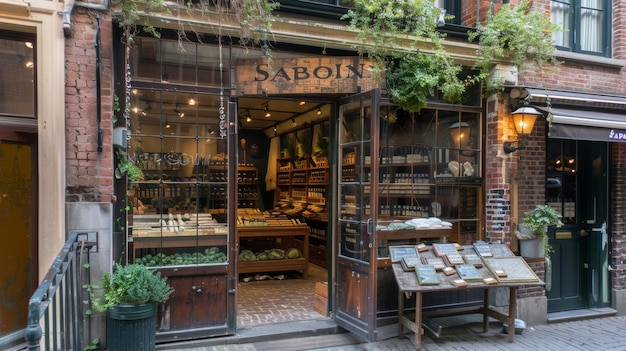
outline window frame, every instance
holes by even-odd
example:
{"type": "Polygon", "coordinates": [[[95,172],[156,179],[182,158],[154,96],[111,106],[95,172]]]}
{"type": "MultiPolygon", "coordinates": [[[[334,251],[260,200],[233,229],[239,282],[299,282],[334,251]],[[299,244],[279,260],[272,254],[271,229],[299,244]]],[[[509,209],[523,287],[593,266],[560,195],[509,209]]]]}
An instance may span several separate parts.
{"type": "Polygon", "coordinates": [[[557,50],[590,55],[610,58],[612,55],[612,42],[613,38],[611,29],[612,9],[612,0],[600,0],[603,7],[603,16],[601,28],[602,32],[601,52],[585,50],[581,49],[582,38],[581,34],[582,10],[582,0],[550,0],[551,12],[553,2],[564,3],[569,3],[570,8],[568,13],[570,24],[569,32],[562,34],[567,37],[571,47],[560,46],[555,44],[557,50]]]}

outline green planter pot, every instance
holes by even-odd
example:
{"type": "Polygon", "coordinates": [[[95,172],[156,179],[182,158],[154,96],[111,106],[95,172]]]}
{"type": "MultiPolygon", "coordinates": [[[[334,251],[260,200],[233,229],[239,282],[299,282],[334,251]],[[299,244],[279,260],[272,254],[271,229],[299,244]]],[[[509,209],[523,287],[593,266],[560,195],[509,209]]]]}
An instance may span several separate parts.
{"type": "Polygon", "coordinates": [[[117,305],[107,310],[107,351],[152,351],[156,350],[156,304],[150,302],[149,304],[131,305],[117,305]]]}

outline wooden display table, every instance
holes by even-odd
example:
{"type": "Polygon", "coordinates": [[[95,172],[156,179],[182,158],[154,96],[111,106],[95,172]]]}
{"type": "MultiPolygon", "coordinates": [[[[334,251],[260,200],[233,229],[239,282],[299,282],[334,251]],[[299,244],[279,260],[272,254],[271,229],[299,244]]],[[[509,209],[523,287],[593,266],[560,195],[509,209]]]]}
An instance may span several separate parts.
{"type": "MultiPolygon", "coordinates": [[[[483,289],[483,306],[471,307],[447,311],[437,311],[428,314],[428,317],[439,317],[450,315],[473,313],[483,314],[483,329],[487,332],[489,317],[494,318],[508,325],[508,341],[514,343],[516,311],[516,292],[519,287],[533,285],[545,285],[540,280],[515,282],[511,280],[503,280],[495,284],[488,285],[481,281],[477,282],[468,282],[467,286],[459,288],[453,285],[452,281],[460,277],[456,274],[448,276],[441,272],[437,273],[440,282],[439,285],[419,285],[415,271],[404,271],[400,263],[392,264],[395,278],[399,288],[398,299],[398,336],[403,339],[405,327],[414,332],[415,337],[414,344],[417,349],[421,350],[422,336],[425,328],[439,338],[442,331],[440,327],[431,323],[423,323],[429,321],[426,315],[422,310],[423,294],[465,289],[483,289]],[[498,311],[489,305],[489,291],[494,288],[509,288],[509,305],[507,314],[498,311]],[[415,317],[414,321],[404,315],[404,300],[412,297],[415,294],[415,317]]],[[[476,268],[483,278],[495,278],[488,266],[483,264],[483,268],[476,268]]],[[[516,257],[507,249],[502,251],[503,257],[514,259],[516,257]]],[[[473,250],[471,246],[464,246],[465,250],[473,250]]],[[[431,250],[423,255],[434,255],[431,250]]],[[[502,245],[490,245],[495,248],[502,245]]],[[[499,253],[494,252],[494,257],[499,253]]]]}
{"type": "Polygon", "coordinates": [[[244,273],[268,272],[283,271],[288,271],[292,270],[301,271],[305,280],[308,276],[309,237],[310,228],[306,225],[302,224],[293,224],[295,225],[273,226],[237,226],[236,243],[237,247],[241,247],[240,243],[242,238],[264,238],[287,237],[300,237],[304,244],[302,252],[303,257],[296,259],[291,259],[237,262],[237,273],[244,273]]]}

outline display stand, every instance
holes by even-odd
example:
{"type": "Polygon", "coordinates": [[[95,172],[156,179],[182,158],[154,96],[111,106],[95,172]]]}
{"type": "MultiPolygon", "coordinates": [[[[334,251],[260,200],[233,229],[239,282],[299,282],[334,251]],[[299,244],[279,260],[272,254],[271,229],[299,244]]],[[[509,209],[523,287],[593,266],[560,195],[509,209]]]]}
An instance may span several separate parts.
{"type": "MultiPolygon", "coordinates": [[[[423,331],[427,330],[435,336],[440,337],[443,329],[435,324],[427,317],[441,317],[451,315],[474,313],[479,313],[483,315],[483,330],[487,332],[489,317],[494,318],[508,325],[508,342],[514,342],[516,310],[516,292],[518,288],[531,285],[535,286],[544,285],[531,270],[525,270],[529,266],[516,265],[517,275],[523,269],[526,281],[501,281],[496,284],[488,284],[482,281],[474,282],[467,282],[466,286],[460,288],[454,285],[452,281],[460,279],[457,274],[448,276],[441,272],[437,273],[440,284],[436,285],[419,285],[415,271],[405,271],[399,263],[392,264],[395,279],[398,285],[398,332],[399,338],[404,338],[404,329],[406,328],[414,332],[414,344],[417,349],[421,349],[423,331]],[[457,309],[446,311],[437,311],[426,314],[422,310],[423,295],[427,293],[436,293],[462,289],[483,289],[483,302],[482,306],[457,309]],[[489,291],[494,288],[509,288],[509,304],[507,313],[502,313],[489,305],[489,291]],[[415,316],[414,321],[404,315],[404,300],[415,295],[415,316]]],[[[503,245],[494,245],[494,256],[509,257],[516,257],[503,245]]],[[[486,261],[484,266],[477,269],[483,278],[496,278],[492,273],[486,261]]],[[[473,250],[471,246],[465,246],[464,250],[473,250]]],[[[433,253],[431,251],[425,255],[433,253]]],[[[513,259],[507,261],[514,262],[513,259]]]]}

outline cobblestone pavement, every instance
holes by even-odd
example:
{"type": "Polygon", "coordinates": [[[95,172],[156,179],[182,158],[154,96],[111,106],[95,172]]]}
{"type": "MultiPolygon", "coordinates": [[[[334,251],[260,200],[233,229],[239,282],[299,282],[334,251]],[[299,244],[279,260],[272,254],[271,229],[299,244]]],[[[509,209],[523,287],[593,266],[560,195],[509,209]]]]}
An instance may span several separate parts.
{"type": "MultiPolygon", "coordinates": [[[[433,351],[488,351],[492,350],[523,351],[535,350],[546,351],[610,350],[621,351],[626,350],[626,317],[606,317],[604,318],[549,324],[526,328],[521,335],[516,335],[514,343],[509,343],[505,334],[502,334],[502,325],[492,322],[488,332],[482,334],[482,328],[476,323],[455,327],[439,338],[423,337],[422,350],[433,351]]],[[[187,348],[160,348],[161,350],[212,351],[296,351],[302,350],[325,351],[414,351],[413,334],[408,334],[404,340],[393,337],[383,341],[364,343],[353,338],[349,338],[350,334],[335,334],[276,340],[253,342],[242,344],[229,344],[210,346],[199,346],[187,348]],[[329,345],[334,342],[339,345],[329,345]]]]}

